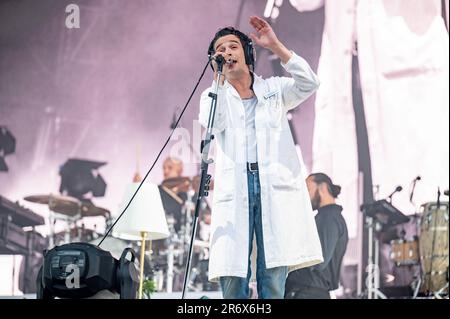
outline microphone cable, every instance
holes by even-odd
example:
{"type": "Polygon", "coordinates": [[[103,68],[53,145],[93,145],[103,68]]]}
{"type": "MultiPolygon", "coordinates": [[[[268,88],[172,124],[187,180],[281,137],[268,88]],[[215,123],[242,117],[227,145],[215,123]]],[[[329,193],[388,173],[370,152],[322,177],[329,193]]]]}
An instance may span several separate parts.
{"type": "Polygon", "coordinates": [[[183,115],[193,96],[204,75],[207,68],[210,63],[210,58],[203,69],[203,70],[194,88],[180,114],[173,128],[168,137],[150,168],[147,172],[134,193],[129,201],[115,222],[111,225],[107,231],[103,236],[101,240],[97,245],[99,248],[103,242],[111,232],[114,227],[126,211],[137,194],[143,184],[152,170],[159,159],[164,149],[165,149],[169,142],[183,115]]]}

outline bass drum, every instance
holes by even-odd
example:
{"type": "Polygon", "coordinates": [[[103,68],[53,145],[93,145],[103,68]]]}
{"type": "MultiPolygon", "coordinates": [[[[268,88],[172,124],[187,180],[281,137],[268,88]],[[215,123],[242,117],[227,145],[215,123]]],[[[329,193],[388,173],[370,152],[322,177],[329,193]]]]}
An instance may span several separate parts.
{"type": "Polygon", "coordinates": [[[420,257],[423,275],[422,280],[421,292],[428,294],[439,292],[448,293],[449,267],[449,248],[448,244],[449,238],[449,202],[441,202],[439,207],[436,202],[433,202],[422,205],[423,213],[421,223],[421,232],[419,240],[420,253],[420,257]]]}
{"type": "Polygon", "coordinates": [[[418,240],[404,240],[400,239],[391,241],[391,250],[390,259],[394,262],[396,266],[407,266],[414,265],[419,263],[419,249],[418,240]]]}
{"type": "Polygon", "coordinates": [[[59,246],[65,244],[76,242],[88,242],[88,243],[97,238],[101,236],[94,230],[86,228],[82,226],[71,227],[70,230],[64,230],[54,234],[54,241],[55,245],[59,246]]]}

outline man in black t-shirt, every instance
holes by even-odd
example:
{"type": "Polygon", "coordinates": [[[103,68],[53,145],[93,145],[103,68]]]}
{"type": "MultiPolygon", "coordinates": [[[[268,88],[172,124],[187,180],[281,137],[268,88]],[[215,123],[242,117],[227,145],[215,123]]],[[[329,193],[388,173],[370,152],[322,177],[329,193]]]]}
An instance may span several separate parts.
{"type": "Polygon", "coordinates": [[[285,298],[290,299],[330,299],[329,292],[338,288],[339,284],[339,278],[341,265],[348,241],[348,233],[345,221],[341,213],[343,208],[335,203],[335,199],[340,193],[341,187],[333,184],[330,178],[326,175],[322,173],[316,173],[308,176],[306,180],[313,210],[317,210],[318,212],[315,218],[322,247],[324,262],[315,266],[299,269],[290,273],[286,281],[285,294],[285,298]]]}

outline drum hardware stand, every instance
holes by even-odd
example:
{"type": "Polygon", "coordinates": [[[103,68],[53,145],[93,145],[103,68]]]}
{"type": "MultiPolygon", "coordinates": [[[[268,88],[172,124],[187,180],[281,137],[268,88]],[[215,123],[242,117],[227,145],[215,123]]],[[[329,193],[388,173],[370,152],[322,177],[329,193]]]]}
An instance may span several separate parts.
{"type": "Polygon", "coordinates": [[[55,246],[55,225],[56,219],[53,212],[49,209],[49,227],[50,231],[48,244],[48,248],[51,249],[55,246]]]}
{"type": "MultiPolygon", "coordinates": [[[[414,289],[413,299],[416,299],[418,295],[422,282],[420,273],[419,275],[416,281],[417,281],[416,287],[414,289]]],[[[419,267],[421,267],[420,264],[419,267]]]]}
{"type": "Polygon", "coordinates": [[[198,276],[200,275],[200,271],[197,267],[193,267],[192,270],[190,281],[188,287],[189,285],[189,288],[195,291],[201,291],[201,288],[200,288],[195,285],[195,281],[198,276]]]}
{"type": "Polygon", "coordinates": [[[446,285],[445,285],[440,289],[436,292],[434,292],[434,294],[435,298],[439,299],[443,299],[441,295],[444,294],[445,289],[449,287],[449,282],[447,282],[446,285]]]}
{"type": "Polygon", "coordinates": [[[164,270],[160,269],[158,270],[157,270],[153,277],[154,277],[156,291],[162,291],[163,287],[163,278],[164,276],[163,271],[164,270]]]}
{"type": "Polygon", "coordinates": [[[173,288],[174,268],[174,245],[172,241],[169,244],[167,258],[168,267],[167,270],[167,287],[166,289],[167,293],[172,293],[173,288]]]}
{"type": "MultiPolygon", "coordinates": [[[[419,274],[417,275],[415,280],[412,282],[416,285],[414,288],[413,299],[417,299],[422,283],[422,279],[423,273],[422,265],[420,259],[420,255],[419,253],[418,270],[419,274]]],[[[415,225],[415,229],[417,238],[417,240],[419,240],[420,230],[420,222],[417,220],[414,221],[415,225]]],[[[413,217],[415,219],[417,219],[417,214],[415,213],[413,217]]]]}
{"type": "Polygon", "coordinates": [[[401,224],[406,222],[410,219],[392,205],[392,196],[397,192],[401,191],[401,186],[397,186],[394,192],[389,195],[387,199],[378,200],[368,203],[363,204],[360,208],[366,219],[366,226],[368,229],[368,265],[366,269],[367,275],[366,282],[368,299],[375,299],[379,298],[388,299],[379,289],[380,285],[379,251],[379,240],[374,232],[380,232],[383,224],[384,226],[401,224]]]}
{"type": "MultiPolygon", "coordinates": [[[[432,244],[432,248],[430,264],[430,281],[432,284],[431,279],[431,275],[433,271],[433,260],[435,256],[435,245],[437,233],[437,218],[438,220],[437,216],[434,220],[434,228],[432,244]]],[[[440,198],[441,194],[440,189],[438,186],[437,197],[436,214],[437,214],[440,208],[440,198]]]]}
{"type": "MultiPolygon", "coordinates": [[[[367,299],[376,299],[380,297],[387,300],[386,296],[379,291],[380,273],[379,265],[378,261],[379,255],[379,243],[378,239],[374,235],[374,231],[377,231],[380,226],[377,220],[373,217],[366,216],[366,226],[368,229],[368,260],[366,269],[367,275],[366,281],[367,293],[367,299]]],[[[376,193],[378,195],[378,188],[376,193]]]]}
{"type": "Polygon", "coordinates": [[[167,262],[166,285],[166,292],[171,293],[173,290],[174,268],[174,264],[175,256],[183,255],[183,249],[175,249],[175,243],[179,243],[183,241],[178,237],[176,233],[175,233],[170,237],[169,238],[167,254],[167,262]]]}
{"type": "MultiPolygon", "coordinates": [[[[433,274],[433,260],[436,255],[435,254],[435,245],[437,233],[437,219],[438,221],[437,215],[434,221],[434,228],[432,244],[432,248],[430,264],[430,272],[429,281],[431,286],[433,284],[431,275],[433,274]]],[[[447,283],[441,288],[437,291],[433,292],[433,295],[438,299],[442,299],[441,294],[443,294],[445,290],[448,286],[449,284],[447,280],[447,283]]],[[[436,213],[440,210],[441,204],[440,198],[441,194],[440,188],[438,186],[437,194],[437,198],[436,213]]],[[[426,276],[426,274],[423,275],[426,276]]]]}
{"type": "Polygon", "coordinates": [[[191,184],[188,191],[187,192],[187,198],[183,206],[184,224],[184,232],[182,233],[183,247],[184,248],[188,249],[189,239],[189,235],[191,231],[191,227],[192,219],[191,213],[194,207],[193,206],[193,196],[195,192],[192,188],[191,184]]]}
{"type": "Polygon", "coordinates": [[[380,225],[378,221],[372,217],[366,217],[366,219],[368,230],[368,265],[366,271],[368,274],[366,280],[367,291],[367,295],[368,299],[379,299],[377,298],[388,299],[379,289],[380,281],[379,256],[379,241],[374,235],[374,231],[380,231],[380,225]]]}

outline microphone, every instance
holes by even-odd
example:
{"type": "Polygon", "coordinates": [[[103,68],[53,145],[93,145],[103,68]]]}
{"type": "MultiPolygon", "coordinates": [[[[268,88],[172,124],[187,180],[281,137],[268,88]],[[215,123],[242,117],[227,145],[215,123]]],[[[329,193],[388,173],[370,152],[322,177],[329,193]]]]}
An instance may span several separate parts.
{"type": "Polygon", "coordinates": [[[410,195],[410,202],[413,203],[412,201],[415,189],[416,183],[416,182],[421,180],[421,178],[422,177],[418,176],[413,180],[413,184],[412,189],[410,195]]]}
{"type": "Polygon", "coordinates": [[[437,196],[437,206],[439,210],[440,207],[440,198],[441,194],[440,187],[438,187],[437,196]]]}
{"type": "Polygon", "coordinates": [[[218,56],[211,56],[210,59],[211,61],[215,61],[217,64],[220,71],[222,68],[222,66],[225,62],[225,58],[221,55],[216,55],[218,56]]]}
{"type": "Polygon", "coordinates": [[[225,60],[225,58],[221,55],[217,55],[219,56],[211,56],[210,58],[211,62],[213,59],[218,65],[227,64],[232,64],[236,61],[231,59],[225,60]]]}
{"type": "Polygon", "coordinates": [[[390,202],[392,202],[392,196],[396,193],[402,191],[403,187],[401,186],[397,186],[395,190],[388,196],[390,202]]]}
{"type": "Polygon", "coordinates": [[[173,115],[172,121],[170,127],[172,130],[176,128],[177,127],[176,125],[177,123],[176,110],[173,115]]]}
{"type": "Polygon", "coordinates": [[[220,55],[220,54],[216,56],[212,56],[211,59],[212,60],[213,60],[219,63],[221,62],[223,63],[225,62],[225,58],[222,56],[224,55],[220,55]]]}

